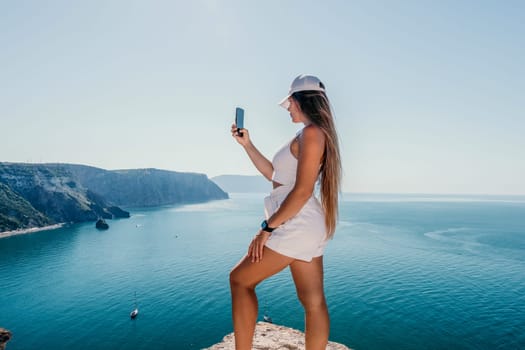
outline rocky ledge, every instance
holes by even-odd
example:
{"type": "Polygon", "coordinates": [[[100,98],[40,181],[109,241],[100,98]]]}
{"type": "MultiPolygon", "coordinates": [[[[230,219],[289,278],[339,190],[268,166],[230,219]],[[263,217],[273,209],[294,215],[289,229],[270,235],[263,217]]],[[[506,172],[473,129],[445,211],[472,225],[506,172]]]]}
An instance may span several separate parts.
{"type": "MultiPolygon", "coordinates": [[[[259,350],[301,350],[305,349],[304,337],[304,333],[297,330],[286,327],[264,322],[257,322],[252,349],[259,350]]],[[[233,332],[223,337],[223,341],[204,350],[235,350],[233,332]]],[[[348,347],[342,344],[333,342],[329,342],[326,348],[328,350],[350,350],[348,347]]]]}
{"type": "Polygon", "coordinates": [[[0,328],[0,350],[4,350],[7,342],[10,340],[12,335],[11,332],[6,329],[2,328],[0,328]]]}

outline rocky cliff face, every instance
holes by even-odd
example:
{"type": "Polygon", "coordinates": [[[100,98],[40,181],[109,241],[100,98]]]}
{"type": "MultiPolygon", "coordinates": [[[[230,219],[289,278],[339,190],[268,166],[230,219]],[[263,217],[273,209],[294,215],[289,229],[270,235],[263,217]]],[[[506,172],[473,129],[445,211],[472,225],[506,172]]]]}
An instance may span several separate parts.
{"type": "MultiPolygon", "coordinates": [[[[259,350],[288,350],[292,349],[297,350],[305,350],[304,334],[302,332],[286,327],[264,322],[257,322],[252,349],[259,350]]],[[[232,333],[225,336],[223,341],[204,350],[235,350],[234,335],[232,333]]],[[[333,342],[329,342],[327,345],[326,350],[351,350],[343,344],[333,342]]]]}
{"type": "MultiPolygon", "coordinates": [[[[34,218],[38,218],[40,213],[52,223],[65,222],[76,222],[93,221],[100,217],[113,218],[114,214],[104,199],[81,185],[67,169],[60,165],[32,164],[0,163],[0,181],[12,191],[27,201],[36,211],[34,218]]],[[[22,224],[17,228],[26,227],[31,227],[31,221],[26,224],[22,224]]],[[[129,213],[124,213],[123,217],[129,217],[129,213]]]]}
{"type": "Polygon", "coordinates": [[[49,225],[53,223],[53,221],[37,210],[25,199],[16,193],[8,186],[0,182],[0,232],[14,230],[21,227],[36,227],[49,225]]]}
{"type": "Polygon", "coordinates": [[[116,205],[131,207],[145,207],[167,205],[183,203],[195,203],[218,199],[228,199],[228,194],[222,190],[214,183],[208,179],[206,175],[193,173],[184,173],[155,169],[144,169],[116,170],[112,171],[79,165],[67,165],[67,169],[85,186],[116,205]]]}
{"type": "Polygon", "coordinates": [[[202,174],[182,173],[153,169],[145,169],[110,171],[82,165],[62,164],[42,164],[0,163],[0,232],[22,228],[34,227],[63,222],[75,222],[94,221],[101,217],[107,219],[118,217],[129,217],[129,212],[122,210],[117,206],[139,207],[201,202],[216,199],[228,198],[227,194],[202,174]]]}

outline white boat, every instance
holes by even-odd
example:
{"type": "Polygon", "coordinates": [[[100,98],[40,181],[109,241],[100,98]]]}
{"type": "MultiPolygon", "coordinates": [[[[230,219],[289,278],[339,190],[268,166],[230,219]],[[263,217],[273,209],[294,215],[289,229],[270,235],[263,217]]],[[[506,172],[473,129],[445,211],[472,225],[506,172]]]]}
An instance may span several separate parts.
{"type": "Polygon", "coordinates": [[[263,320],[264,322],[273,323],[272,318],[269,316],[267,306],[266,308],[266,304],[265,302],[265,306],[264,310],[265,309],[263,317],[263,320]]]}
{"type": "Polygon", "coordinates": [[[135,294],[135,309],[130,313],[130,317],[131,319],[135,319],[137,316],[139,312],[137,305],[136,298],[136,291],[135,294]]]}

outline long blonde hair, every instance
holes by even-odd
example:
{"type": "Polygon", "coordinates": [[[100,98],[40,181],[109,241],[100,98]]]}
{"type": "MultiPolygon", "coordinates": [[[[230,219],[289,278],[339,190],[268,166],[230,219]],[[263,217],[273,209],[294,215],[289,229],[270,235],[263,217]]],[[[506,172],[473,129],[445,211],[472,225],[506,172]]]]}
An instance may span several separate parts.
{"type": "Polygon", "coordinates": [[[341,186],[342,168],[339,147],[339,143],[334,121],[329,101],[324,91],[302,91],[295,92],[292,96],[298,103],[302,111],[312,123],[320,128],[323,132],[325,136],[325,148],[319,173],[320,193],[321,203],[325,213],[325,222],[328,238],[332,238],[335,232],[338,216],[338,199],[341,186]]]}

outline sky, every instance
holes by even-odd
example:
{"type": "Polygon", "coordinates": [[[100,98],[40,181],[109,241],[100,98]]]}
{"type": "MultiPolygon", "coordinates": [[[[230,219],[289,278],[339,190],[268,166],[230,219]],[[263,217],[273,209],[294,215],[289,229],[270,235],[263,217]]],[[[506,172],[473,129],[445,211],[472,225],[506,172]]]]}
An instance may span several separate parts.
{"type": "Polygon", "coordinates": [[[288,112],[276,104],[287,94],[291,81],[301,73],[315,74],[325,83],[335,116],[344,168],[343,192],[525,195],[525,2],[521,1],[243,1],[239,0],[145,1],[21,1],[0,1],[0,161],[41,163],[52,162],[84,164],[107,169],[151,168],[203,173],[210,177],[226,174],[254,175],[258,173],[243,150],[229,134],[236,106],[245,108],[245,124],[256,147],[269,158],[303,126],[291,122],[288,112]]]}

